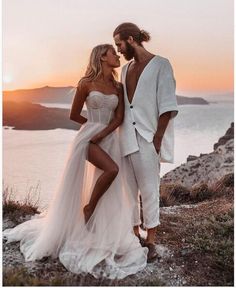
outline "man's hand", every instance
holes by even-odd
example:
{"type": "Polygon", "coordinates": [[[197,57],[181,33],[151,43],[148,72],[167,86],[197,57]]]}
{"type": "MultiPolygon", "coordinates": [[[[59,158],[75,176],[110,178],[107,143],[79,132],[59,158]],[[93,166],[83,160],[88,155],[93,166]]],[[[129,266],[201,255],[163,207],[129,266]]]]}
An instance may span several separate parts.
{"type": "Polygon", "coordinates": [[[157,154],[161,153],[160,152],[161,144],[161,140],[163,140],[159,138],[161,137],[158,137],[155,133],[153,140],[153,144],[156,150],[157,154]]]}
{"type": "Polygon", "coordinates": [[[161,145],[162,139],[169,121],[171,117],[171,111],[169,111],[164,113],[159,117],[158,121],[158,125],[157,130],[155,134],[153,139],[153,143],[157,153],[159,154],[160,152],[161,145]]]}

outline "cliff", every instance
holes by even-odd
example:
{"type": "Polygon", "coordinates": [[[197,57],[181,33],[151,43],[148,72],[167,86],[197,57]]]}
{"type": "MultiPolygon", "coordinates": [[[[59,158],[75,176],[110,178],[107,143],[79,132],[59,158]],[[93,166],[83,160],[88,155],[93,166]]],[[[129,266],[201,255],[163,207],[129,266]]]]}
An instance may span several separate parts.
{"type": "Polygon", "coordinates": [[[234,123],[232,123],[230,128],[229,128],[224,136],[220,138],[213,148],[213,152],[206,154],[202,154],[199,156],[188,155],[187,162],[182,164],[178,167],[164,175],[161,180],[162,184],[168,183],[169,184],[181,185],[188,188],[204,183],[210,185],[229,173],[233,173],[234,169],[234,123]]]}

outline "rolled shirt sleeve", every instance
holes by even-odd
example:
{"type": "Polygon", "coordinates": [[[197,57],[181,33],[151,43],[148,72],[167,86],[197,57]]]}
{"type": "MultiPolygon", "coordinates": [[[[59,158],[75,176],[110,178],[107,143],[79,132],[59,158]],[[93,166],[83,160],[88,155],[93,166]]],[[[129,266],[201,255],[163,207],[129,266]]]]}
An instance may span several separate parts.
{"type": "Polygon", "coordinates": [[[171,114],[171,118],[174,118],[178,113],[177,101],[175,92],[176,86],[176,82],[173,74],[173,70],[170,63],[166,58],[161,65],[160,70],[158,74],[157,96],[157,104],[159,112],[159,116],[166,112],[172,112],[171,114]]]}

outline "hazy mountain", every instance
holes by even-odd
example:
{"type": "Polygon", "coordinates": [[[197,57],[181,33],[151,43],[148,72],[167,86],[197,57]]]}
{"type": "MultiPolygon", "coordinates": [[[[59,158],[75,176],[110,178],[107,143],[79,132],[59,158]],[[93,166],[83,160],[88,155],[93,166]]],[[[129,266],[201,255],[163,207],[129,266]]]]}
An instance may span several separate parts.
{"type": "Polygon", "coordinates": [[[210,103],[203,98],[199,97],[189,97],[181,96],[177,96],[177,101],[179,105],[195,104],[202,105],[206,105],[210,103]]]}
{"type": "MultiPolygon", "coordinates": [[[[71,103],[76,90],[76,88],[71,86],[65,87],[53,87],[45,86],[45,87],[33,89],[29,89],[9,91],[3,91],[3,101],[10,101],[21,102],[23,101],[35,103],[65,103],[69,104],[71,103]]],[[[190,104],[209,104],[206,100],[200,97],[193,97],[177,96],[177,101],[179,105],[190,104]]]]}
{"type": "MultiPolygon", "coordinates": [[[[50,108],[45,107],[38,104],[34,104],[27,102],[19,102],[3,101],[3,126],[9,126],[13,127],[18,130],[46,130],[60,128],[65,129],[69,129],[78,130],[81,125],[69,119],[70,109],[50,108]]],[[[86,116],[86,111],[83,111],[82,115],[86,116]]]]}
{"type": "Polygon", "coordinates": [[[70,86],[66,87],[54,87],[44,86],[46,87],[32,89],[28,89],[9,91],[3,91],[3,100],[6,101],[10,101],[21,102],[23,101],[35,103],[71,103],[76,90],[75,87],[70,86]]]}

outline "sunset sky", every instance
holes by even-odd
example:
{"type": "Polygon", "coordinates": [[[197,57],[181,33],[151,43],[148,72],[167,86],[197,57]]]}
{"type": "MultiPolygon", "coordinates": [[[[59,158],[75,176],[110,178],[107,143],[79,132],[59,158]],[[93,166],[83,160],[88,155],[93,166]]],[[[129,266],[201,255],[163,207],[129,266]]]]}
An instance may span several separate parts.
{"type": "MultiPolygon", "coordinates": [[[[96,44],[113,43],[112,34],[115,27],[122,22],[135,22],[140,28],[150,32],[152,40],[144,45],[150,52],[163,56],[169,59],[173,66],[177,85],[177,94],[189,96],[196,96],[204,94],[233,92],[233,11],[233,0],[112,0],[3,0],[3,89],[8,90],[40,87],[45,86],[75,86],[86,68],[90,51],[96,44]]],[[[122,59],[122,66],[126,61],[122,59]]]]}

